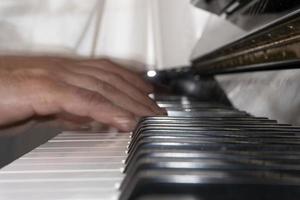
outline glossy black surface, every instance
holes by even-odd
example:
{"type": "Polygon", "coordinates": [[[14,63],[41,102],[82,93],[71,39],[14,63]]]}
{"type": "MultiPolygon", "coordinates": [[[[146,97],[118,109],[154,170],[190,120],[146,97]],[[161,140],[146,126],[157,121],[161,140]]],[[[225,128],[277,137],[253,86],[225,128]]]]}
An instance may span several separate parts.
{"type": "Polygon", "coordinates": [[[120,200],[152,200],[173,199],[188,200],[192,199],[211,200],[223,200],[254,199],[269,200],[296,199],[300,198],[300,129],[286,124],[279,124],[275,121],[264,118],[257,118],[247,114],[241,116],[237,115],[242,112],[227,105],[218,104],[217,109],[214,102],[210,107],[208,102],[206,108],[202,107],[203,110],[198,110],[201,103],[187,97],[182,105],[180,98],[171,97],[169,102],[167,96],[160,96],[156,99],[169,110],[175,107],[189,107],[190,111],[195,109],[199,112],[211,112],[209,117],[193,117],[192,112],[186,112],[180,116],[148,117],[141,119],[131,136],[131,141],[128,147],[124,170],[125,177],[120,187],[120,200]],[[236,116],[229,116],[224,110],[237,114],[236,116]]]}
{"type": "Polygon", "coordinates": [[[280,18],[300,8],[300,1],[294,0],[200,0],[195,2],[196,6],[219,15],[226,15],[226,18],[245,30],[249,31],[259,27],[272,21],[280,18]]]}
{"type": "MultiPolygon", "coordinates": [[[[221,44],[214,44],[216,48],[209,48],[210,51],[199,50],[194,53],[193,62],[193,66],[199,74],[217,74],[252,71],[265,70],[292,69],[299,68],[300,62],[299,50],[300,46],[300,1],[286,0],[235,0],[228,2],[224,6],[224,2],[220,0],[213,0],[209,1],[198,1],[200,7],[224,16],[226,20],[235,24],[238,28],[233,29],[227,22],[219,23],[213,28],[214,32],[220,33],[217,37],[223,38],[221,44]],[[231,32],[228,34],[222,35],[223,32],[231,32]],[[223,5],[219,7],[215,5],[223,5]]],[[[214,43],[214,38],[209,38],[209,30],[204,38],[210,40],[214,43]]],[[[202,46],[201,39],[197,46],[202,46]]]]}

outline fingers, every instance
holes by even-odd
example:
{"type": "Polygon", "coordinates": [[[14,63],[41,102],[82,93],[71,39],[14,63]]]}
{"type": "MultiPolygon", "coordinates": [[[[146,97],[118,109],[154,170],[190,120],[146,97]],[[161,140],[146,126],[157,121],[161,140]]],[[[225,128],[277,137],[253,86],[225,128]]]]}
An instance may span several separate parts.
{"type": "Polygon", "coordinates": [[[150,98],[128,82],[118,75],[105,71],[99,69],[95,67],[71,65],[72,66],[66,66],[65,68],[70,71],[81,74],[86,75],[93,77],[113,86],[113,87],[117,88],[125,93],[130,97],[134,99],[145,106],[149,107],[155,114],[160,115],[164,114],[164,111],[150,98]]]}
{"type": "Polygon", "coordinates": [[[139,117],[144,116],[152,116],[157,114],[154,112],[148,107],[142,104],[129,96],[125,93],[112,86],[97,79],[93,77],[85,75],[73,73],[74,72],[60,72],[59,75],[63,77],[61,78],[68,83],[75,86],[83,88],[100,93],[103,97],[104,96],[115,104],[139,117]]]}
{"type": "Polygon", "coordinates": [[[97,121],[107,124],[109,124],[123,131],[129,131],[133,129],[136,123],[134,116],[129,112],[121,108],[114,105],[110,102],[105,99],[100,95],[98,93],[79,88],[74,87],[70,85],[67,89],[70,93],[63,92],[62,97],[60,103],[65,112],[74,113],[75,115],[91,117],[97,121]],[[67,101],[62,101],[62,99],[76,99],[73,104],[67,101]]]}
{"type": "Polygon", "coordinates": [[[153,92],[153,88],[151,84],[148,83],[136,73],[127,69],[126,69],[111,61],[106,59],[103,59],[99,60],[91,60],[81,61],[77,63],[88,66],[96,67],[102,70],[106,71],[111,72],[118,75],[122,77],[126,80],[130,82],[142,92],[148,94],[152,92],[153,92]]]}
{"type": "Polygon", "coordinates": [[[30,101],[32,108],[36,114],[41,115],[46,115],[59,113],[64,112],[83,117],[89,117],[95,120],[115,127],[123,131],[129,131],[133,129],[136,123],[135,117],[128,111],[117,106],[113,104],[101,95],[99,93],[88,90],[71,85],[66,83],[60,82],[52,83],[44,84],[44,94],[39,93],[35,98],[30,101]]]}
{"type": "Polygon", "coordinates": [[[0,124],[6,124],[29,118],[35,115],[49,115],[63,113],[69,113],[76,116],[90,118],[97,121],[117,128],[124,131],[129,131],[135,126],[137,117],[144,116],[151,116],[163,113],[160,109],[146,94],[151,91],[150,86],[134,73],[124,69],[110,62],[105,61],[103,65],[99,64],[99,61],[95,62],[88,66],[83,64],[77,65],[75,61],[60,59],[48,59],[44,58],[36,59],[30,58],[14,59],[12,58],[5,61],[0,69],[0,82],[3,87],[0,88],[0,94],[5,95],[6,101],[0,102],[0,110],[3,115],[0,118],[0,124]],[[104,64],[107,68],[109,70],[103,70],[104,64]]]}
{"type": "Polygon", "coordinates": [[[77,62],[64,59],[40,58],[14,57],[10,57],[1,59],[0,68],[0,95],[5,96],[5,101],[0,102],[0,110],[2,114],[0,118],[0,124],[7,124],[27,119],[35,115],[50,115],[62,113],[67,113],[89,119],[90,118],[99,122],[110,125],[125,131],[131,130],[136,125],[136,117],[153,115],[157,115],[160,112],[158,107],[147,97],[147,93],[151,90],[150,86],[134,73],[124,69],[110,62],[104,61],[106,70],[103,70],[104,66],[100,66],[99,62],[92,62],[91,68],[81,64],[80,68],[86,68],[91,70],[79,71],[65,69],[66,66],[77,62]]]}

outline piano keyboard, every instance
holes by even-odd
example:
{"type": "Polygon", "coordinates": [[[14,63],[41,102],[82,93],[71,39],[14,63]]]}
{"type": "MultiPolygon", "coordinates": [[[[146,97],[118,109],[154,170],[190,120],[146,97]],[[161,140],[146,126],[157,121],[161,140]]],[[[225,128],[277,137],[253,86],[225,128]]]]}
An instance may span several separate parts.
{"type": "Polygon", "coordinates": [[[99,199],[104,200],[117,199],[116,184],[122,180],[123,176],[120,170],[122,167],[122,162],[126,157],[125,150],[129,140],[129,133],[100,133],[64,132],[44,144],[0,170],[0,199],[26,199],[30,200],[67,199],[99,199]]]}
{"type": "Polygon", "coordinates": [[[64,200],[68,199],[139,200],[222,200],[284,199],[295,200],[300,198],[300,128],[284,124],[279,124],[273,120],[251,116],[245,112],[240,111],[233,108],[215,103],[205,103],[178,97],[161,97],[156,99],[160,105],[168,110],[169,117],[147,117],[141,120],[133,133],[100,133],[64,132],[55,137],[9,165],[0,170],[0,199],[46,199],[57,199],[64,200]]]}

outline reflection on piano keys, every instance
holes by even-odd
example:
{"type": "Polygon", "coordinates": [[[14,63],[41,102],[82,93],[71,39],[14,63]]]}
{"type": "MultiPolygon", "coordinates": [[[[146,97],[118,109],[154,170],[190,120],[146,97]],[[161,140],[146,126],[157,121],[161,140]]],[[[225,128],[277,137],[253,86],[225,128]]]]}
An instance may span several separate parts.
{"type": "Polygon", "coordinates": [[[226,105],[215,102],[203,102],[184,97],[168,96],[157,96],[156,101],[168,110],[169,117],[148,117],[141,120],[133,133],[100,133],[78,132],[64,132],[60,134],[4,168],[0,172],[0,199],[109,199],[132,200],[139,199],[150,200],[173,199],[177,200],[202,199],[231,199],[300,199],[300,178],[298,174],[300,167],[300,128],[284,124],[279,124],[274,120],[261,117],[255,117],[226,105]]]}

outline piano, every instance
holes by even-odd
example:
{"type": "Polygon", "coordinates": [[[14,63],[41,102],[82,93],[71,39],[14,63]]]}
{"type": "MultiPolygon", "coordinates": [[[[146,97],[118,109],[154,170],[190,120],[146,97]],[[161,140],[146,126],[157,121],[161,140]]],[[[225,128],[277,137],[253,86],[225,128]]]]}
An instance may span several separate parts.
{"type": "MultiPolygon", "coordinates": [[[[300,200],[300,127],[278,122],[274,119],[252,115],[245,111],[235,108],[216,79],[215,75],[233,73],[237,76],[244,72],[250,73],[255,72],[263,73],[267,70],[285,70],[298,68],[300,59],[300,2],[295,0],[192,0],[194,5],[220,16],[241,29],[240,34],[227,35],[224,41],[206,49],[200,40],[191,66],[168,70],[157,71],[157,75],[148,79],[159,87],[153,96],[160,106],[167,109],[169,116],[142,118],[133,132],[126,133],[83,130],[77,131],[63,131],[50,119],[39,119],[30,124],[3,128],[0,140],[1,169],[0,174],[0,199],[29,200],[43,199],[118,200],[281,200],[300,200]]],[[[220,34],[224,27],[220,26],[220,34]]]]}

